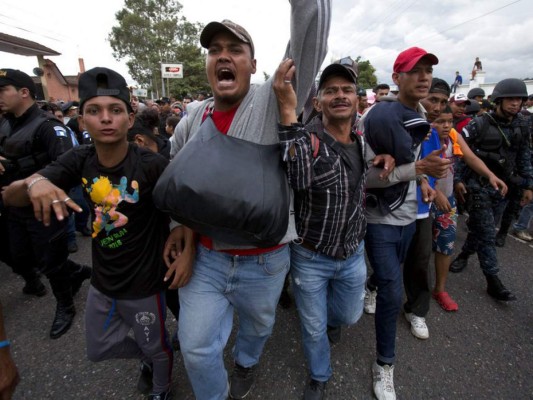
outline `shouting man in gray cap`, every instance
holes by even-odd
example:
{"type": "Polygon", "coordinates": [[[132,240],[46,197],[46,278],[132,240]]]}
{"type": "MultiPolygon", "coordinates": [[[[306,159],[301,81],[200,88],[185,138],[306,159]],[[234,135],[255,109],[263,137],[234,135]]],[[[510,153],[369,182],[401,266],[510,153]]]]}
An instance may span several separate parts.
{"type": "MultiPolygon", "coordinates": [[[[180,303],[179,338],[187,372],[197,399],[225,399],[229,397],[242,400],[249,392],[254,382],[254,373],[264,346],[272,331],[276,307],[289,266],[289,251],[287,243],[296,238],[293,215],[291,215],[286,236],[277,245],[260,247],[242,244],[229,244],[205,234],[200,234],[191,281],[179,291],[180,303]],[[229,386],[223,358],[223,351],[232,329],[234,309],[239,317],[239,327],[233,353],[235,365],[229,386]]],[[[278,143],[276,99],[272,89],[273,78],[261,86],[251,85],[251,75],[256,72],[255,48],[251,37],[244,28],[228,20],[208,23],[201,34],[200,42],[207,51],[206,70],[213,97],[188,106],[188,115],[179,122],[172,139],[172,154],[179,159],[181,150],[191,143],[190,138],[214,127],[217,133],[264,145],[278,143]]],[[[297,109],[301,111],[313,82],[326,55],[330,21],[330,0],[307,1],[303,0],[291,0],[291,37],[285,56],[294,59],[297,66],[293,83],[297,96],[297,109]]],[[[214,181],[222,179],[219,171],[202,168],[202,180],[214,181]]],[[[174,243],[169,242],[168,251],[178,249],[180,241],[178,237],[174,243]]],[[[154,195],[165,202],[162,192],[167,185],[160,180],[161,192],[154,195]]],[[[207,205],[210,210],[217,205],[217,200],[207,205]]],[[[178,171],[184,176],[194,171],[178,171]]],[[[232,164],[236,160],[228,159],[227,163],[232,164]]]]}

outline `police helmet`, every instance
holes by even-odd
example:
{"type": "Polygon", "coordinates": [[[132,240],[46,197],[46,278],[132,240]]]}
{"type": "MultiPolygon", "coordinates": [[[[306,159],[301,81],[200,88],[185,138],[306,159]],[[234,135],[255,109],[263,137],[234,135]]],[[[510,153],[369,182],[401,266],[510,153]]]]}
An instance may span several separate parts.
{"type": "Polygon", "coordinates": [[[497,83],[492,93],[491,98],[492,102],[496,102],[500,99],[504,98],[521,97],[525,101],[528,96],[526,84],[522,80],[514,78],[509,78],[501,81],[497,83]]]}
{"type": "Polygon", "coordinates": [[[483,89],[479,88],[474,88],[470,90],[467,95],[468,98],[471,99],[475,98],[476,96],[480,96],[485,97],[485,93],[483,89]]]}
{"type": "Polygon", "coordinates": [[[475,116],[481,109],[481,107],[479,103],[478,102],[474,100],[475,101],[471,101],[471,103],[466,106],[465,110],[465,114],[469,115],[470,116],[475,116]]]}

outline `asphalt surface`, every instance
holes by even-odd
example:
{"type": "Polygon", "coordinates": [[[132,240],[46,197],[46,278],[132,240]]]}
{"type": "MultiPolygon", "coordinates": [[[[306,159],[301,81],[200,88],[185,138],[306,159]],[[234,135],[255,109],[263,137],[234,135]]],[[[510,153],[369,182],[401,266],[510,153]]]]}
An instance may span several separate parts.
{"type": "MultiPolygon", "coordinates": [[[[498,251],[502,269],[500,275],[503,282],[517,294],[518,301],[506,304],[494,301],[485,293],[485,280],[478,266],[477,257],[472,257],[466,270],[459,274],[449,274],[448,291],[459,304],[459,312],[446,314],[433,300],[427,320],[431,338],[424,341],[412,337],[408,324],[403,316],[398,319],[397,358],[394,377],[397,396],[401,399],[533,399],[533,310],[533,294],[530,287],[533,282],[533,245],[508,237],[506,246],[498,251]]],[[[3,304],[7,331],[12,343],[12,352],[22,378],[13,399],[144,399],[136,390],[138,363],[134,360],[113,360],[97,363],[89,362],[85,356],[84,319],[84,304],[88,287],[86,282],[75,300],[78,312],[71,330],[58,340],[50,340],[48,334],[55,307],[51,292],[41,298],[29,297],[21,293],[23,283],[5,264],[0,264],[0,298],[3,304]]],[[[300,399],[307,379],[304,356],[301,349],[298,317],[294,306],[287,310],[279,308],[275,330],[265,349],[259,368],[255,387],[247,399],[300,399]]],[[[327,399],[372,399],[371,365],[375,357],[373,316],[363,315],[356,325],[343,330],[341,342],[332,348],[334,376],[328,385],[327,399]]],[[[174,399],[194,399],[186,376],[181,355],[176,353],[173,376],[174,399]]],[[[76,261],[90,263],[90,239],[79,237],[80,251],[71,257],[76,261]]],[[[226,365],[231,368],[232,336],[226,350],[226,365]]],[[[465,231],[461,220],[459,231],[459,245],[464,241],[465,231]]],[[[170,317],[166,324],[172,333],[176,330],[176,322],[170,317]]]]}

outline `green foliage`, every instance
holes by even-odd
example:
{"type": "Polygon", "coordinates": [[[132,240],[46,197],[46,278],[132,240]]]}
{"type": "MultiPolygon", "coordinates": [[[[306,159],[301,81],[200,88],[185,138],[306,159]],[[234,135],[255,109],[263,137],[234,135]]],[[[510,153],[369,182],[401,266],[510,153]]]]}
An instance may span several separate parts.
{"type": "Polygon", "coordinates": [[[186,94],[195,94],[199,91],[204,90],[209,91],[209,86],[206,79],[204,56],[198,42],[199,34],[203,28],[202,24],[189,22],[185,17],[181,16],[182,5],[176,0],[125,0],[124,8],[115,14],[118,25],[113,27],[109,37],[110,44],[113,50],[113,56],[118,60],[126,59],[129,73],[141,86],[153,90],[161,90],[161,63],[179,63],[183,64],[184,79],[169,79],[165,84],[165,88],[170,85],[170,91],[167,95],[181,97],[186,94]]]}
{"type": "Polygon", "coordinates": [[[358,81],[358,87],[366,89],[370,89],[377,85],[377,78],[375,75],[375,69],[372,65],[369,60],[361,60],[361,56],[358,56],[355,61],[358,63],[359,72],[358,81]]]}

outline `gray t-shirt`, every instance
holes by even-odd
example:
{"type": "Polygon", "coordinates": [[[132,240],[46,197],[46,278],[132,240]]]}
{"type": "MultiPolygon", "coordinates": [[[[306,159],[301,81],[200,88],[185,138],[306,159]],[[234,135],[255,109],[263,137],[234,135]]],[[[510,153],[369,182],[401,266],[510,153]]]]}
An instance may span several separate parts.
{"type": "MultiPolygon", "coordinates": [[[[339,142],[340,146],[341,144],[342,151],[345,157],[344,159],[348,161],[350,167],[357,177],[362,176],[363,170],[363,161],[361,157],[362,152],[361,151],[359,142],[356,140],[352,143],[348,144],[339,142]]],[[[354,185],[357,183],[355,181],[354,185]]]]}

